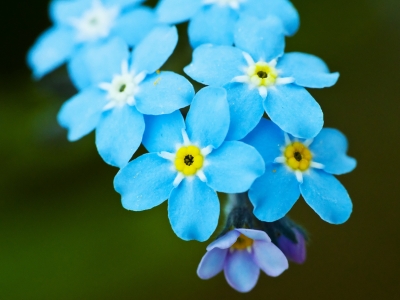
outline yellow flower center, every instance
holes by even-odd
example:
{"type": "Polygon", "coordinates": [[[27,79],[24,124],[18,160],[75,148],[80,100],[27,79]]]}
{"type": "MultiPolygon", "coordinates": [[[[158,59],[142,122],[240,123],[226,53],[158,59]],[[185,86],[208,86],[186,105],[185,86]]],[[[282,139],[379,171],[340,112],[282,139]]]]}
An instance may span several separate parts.
{"type": "Polygon", "coordinates": [[[252,66],[251,65],[248,69],[248,76],[249,76],[252,83],[257,86],[263,86],[267,87],[275,84],[275,82],[278,76],[276,69],[265,62],[258,62],[252,66]]]}
{"type": "Polygon", "coordinates": [[[204,158],[199,148],[193,145],[185,147],[181,147],[176,153],[175,164],[176,169],[184,174],[184,175],[189,176],[196,174],[197,171],[203,167],[204,158]]]}
{"type": "Polygon", "coordinates": [[[230,247],[237,250],[243,250],[247,249],[247,248],[252,246],[254,241],[246,236],[242,234],[240,234],[240,235],[237,239],[235,243],[230,247]]]}
{"type": "Polygon", "coordinates": [[[294,142],[286,147],[285,152],[284,150],[284,155],[286,159],[286,164],[294,170],[306,171],[310,166],[312,157],[312,155],[309,149],[303,144],[299,142],[294,142]]]}

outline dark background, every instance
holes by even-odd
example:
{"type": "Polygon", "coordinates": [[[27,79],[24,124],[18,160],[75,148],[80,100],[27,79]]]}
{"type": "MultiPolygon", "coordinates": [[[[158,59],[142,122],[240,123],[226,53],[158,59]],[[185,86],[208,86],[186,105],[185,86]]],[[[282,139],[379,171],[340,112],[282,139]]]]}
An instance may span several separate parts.
{"type": "MultiPolygon", "coordinates": [[[[399,267],[400,159],[399,100],[400,0],[324,0],[292,0],[301,15],[301,31],[287,42],[287,51],[300,51],[315,54],[324,59],[333,71],[340,71],[341,76],[337,85],[328,89],[311,91],[323,108],[326,126],[338,128],[346,134],[350,143],[349,154],[357,158],[358,165],[355,171],[339,178],[349,191],[354,204],[354,213],[346,224],[336,226],[325,223],[301,200],[296,205],[290,216],[306,227],[311,234],[307,262],[301,266],[293,264],[277,279],[262,274],[255,289],[248,294],[240,294],[230,288],[221,274],[207,282],[197,278],[196,269],[208,243],[183,242],[173,234],[168,221],[166,203],[150,211],[137,213],[124,210],[112,184],[117,169],[103,163],[96,152],[93,133],[74,144],[67,142],[65,132],[56,123],[56,114],[62,102],[74,93],[62,69],[38,82],[33,81],[25,64],[25,54],[38,35],[49,26],[46,0],[30,1],[3,1],[1,10],[0,91],[0,299],[226,299],[259,298],[264,299],[397,299],[400,295],[399,267]]],[[[190,52],[175,53],[165,68],[177,70],[190,62],[190,52]]]]}

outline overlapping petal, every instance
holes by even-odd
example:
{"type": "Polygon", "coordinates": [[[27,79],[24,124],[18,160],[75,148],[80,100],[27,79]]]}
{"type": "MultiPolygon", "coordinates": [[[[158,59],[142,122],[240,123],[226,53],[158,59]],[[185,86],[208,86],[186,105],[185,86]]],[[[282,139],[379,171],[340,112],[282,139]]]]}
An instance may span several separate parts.
{"type": "Polygon", "coordinates": [[[197,272],[198,276],[202,279],[208,279],[213,277],[223,270],[225,262],[226,257],[228,253],[228,249],[226,249],[214,248],[206,253],[203,257],[198,267],[197,272]]]}
{"type": "Polygon", "coordinates": [[[236,228],[235,231],[237,231],[255,241],[271,242],[271,240],[267,234],[263,231],[252,229],[240,228],[236,228]]]}
{"type": "Polygon", "coordinates": [[[54,0],[50,2],[49,11],[50,17],[54,23],[57,23],[66,25],[70,25],[71,19],[74,18],[79,18],[85,11],[89,9],[92,5],[93,0],[80,0],[72,1],[58,0],[54,0]]]}
{"type": "Polygon", "coordinates": [[[225,234],[217,239],[207,246],[207,251],[209,251],[215,248],[225,249],[229,248],[235,243],[237,239],[240,235],[240,232],[237,230],[230,230],[225,234]]]}
{"type": "Polygon", "coordinates": [[[253,245],[254,256],[253,256],[256,263],[267,275],[275,277],[278,276],[289,267],[287,259],[280,249],[271,242],[259,241],[255,241],[253,245]]]}
{"type": "Polygon", "coordinates": [[[199,10],[203,6],[202,0],[160,0],[156,7],[156,11],[158,18],[159,22],[165,23],[174,24],[183,22],[188,20],[194,16],[199,10]]]}

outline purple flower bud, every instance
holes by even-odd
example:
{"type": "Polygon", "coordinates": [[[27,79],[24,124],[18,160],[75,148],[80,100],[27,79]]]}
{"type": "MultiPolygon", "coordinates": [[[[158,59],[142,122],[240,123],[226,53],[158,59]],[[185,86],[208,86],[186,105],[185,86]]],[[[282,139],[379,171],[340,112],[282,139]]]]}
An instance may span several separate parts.
{"type": "Polygon", "coordinates": [[[300,264],[304,263],[304,262],[306,258],[306,243],[305,239],[303,235],[300,231],[295,228],[293,228],[296,238],[298,242],[296,243],[295,243],[283,235],[280,236],[277,240],[277,245],[279,248],[285,255],[288,259],[296,263],[300,264]]]}

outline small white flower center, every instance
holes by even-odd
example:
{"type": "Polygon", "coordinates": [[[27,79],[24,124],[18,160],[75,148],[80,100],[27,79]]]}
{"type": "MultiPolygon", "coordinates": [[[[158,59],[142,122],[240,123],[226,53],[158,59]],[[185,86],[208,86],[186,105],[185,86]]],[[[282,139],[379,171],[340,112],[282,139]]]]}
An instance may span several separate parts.
{"type": "Polygon", "coordinates": [[[91,8],[83,13],[83,15],[79,18],[75,18],[71,19],[71,25],[76,28],[77,34],[77,39],[82,42],[87,41],[93,41],[98,39],[103,38],[108,36],[114,24],[115,20],[119,13],[119,9],[117,6],[109,7],[104,7],[100,0],[93,0],[91,8]]]}
{"type": "Polygon", "coordinates": [[[248,0],[203,0],[203,3],[207,5],[208,4],[217,4],[221,6],[229,6],[233,9],[239,9],[240,4],[247,1],[248,0]]]}

